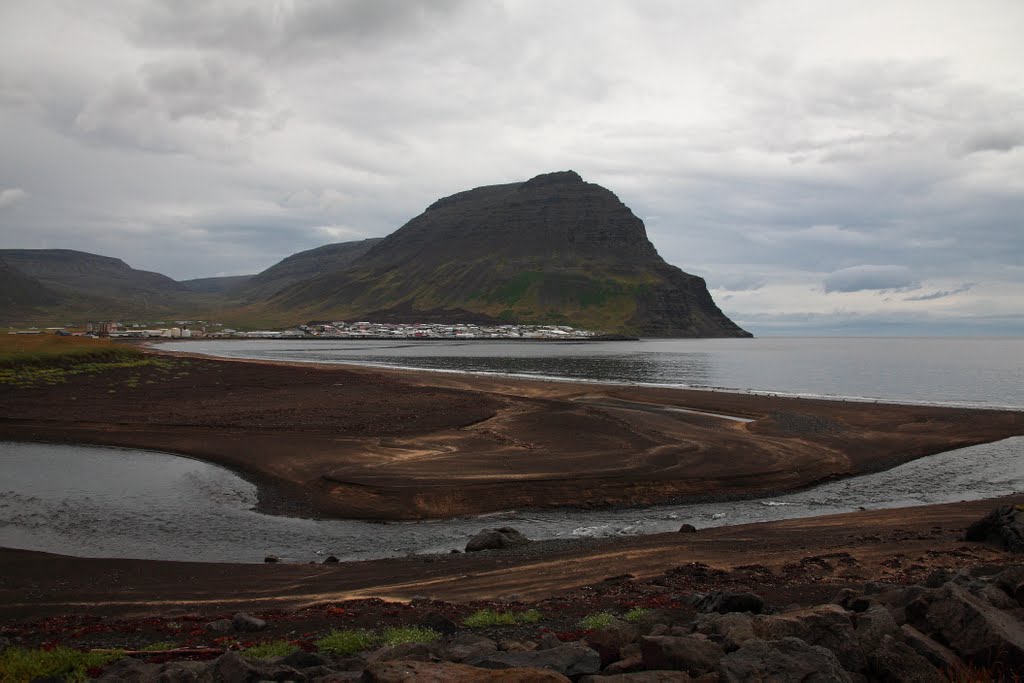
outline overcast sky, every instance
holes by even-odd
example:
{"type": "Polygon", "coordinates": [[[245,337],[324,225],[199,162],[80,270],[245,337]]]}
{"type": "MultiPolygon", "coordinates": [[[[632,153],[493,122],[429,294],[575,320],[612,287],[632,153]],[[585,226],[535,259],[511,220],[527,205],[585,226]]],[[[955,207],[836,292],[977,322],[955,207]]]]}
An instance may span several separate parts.
{"type": "Polygon", "coordinates": [[[0,0],[0,248],[73,248],[122,258],[133,267],[162,272],[177,279],[256,272],[294,252],[332,242],[387,235],[439,197],[476,186],[527,179],[542,172],[569,169],[612,190],[645,221],[650,238],[666,261],[705,277],[720,307],[754,334],[1024,334],[1024,1],[967,1],[568,1],[412,0],[286,1],[59,2],[0,0]]]}

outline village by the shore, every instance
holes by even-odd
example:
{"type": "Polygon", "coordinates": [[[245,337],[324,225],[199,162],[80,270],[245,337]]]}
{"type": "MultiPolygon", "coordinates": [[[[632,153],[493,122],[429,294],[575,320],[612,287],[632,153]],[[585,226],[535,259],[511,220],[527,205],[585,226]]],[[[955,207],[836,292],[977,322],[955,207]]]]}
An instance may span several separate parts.
{"type": "Polygon", "coordinates": [[[177,320],[169,323],[162,321],[145,323],[104,321],[87,323],[79,326],[32,327],[8,330],[12,334],[41,334],[76,335],[128,339],[170,338],[175,339],[205,338],[210,339],[308,339],[312,338],[365,339],[499,339],[588,340],[600,337],[599,333],[566,325],[534,325],[518,324],[480,325],[469,323],[383,323],[364,321],[352,322],[340,321],[308,323],[281,330],[242,330],[207,321],[177,320]]]}

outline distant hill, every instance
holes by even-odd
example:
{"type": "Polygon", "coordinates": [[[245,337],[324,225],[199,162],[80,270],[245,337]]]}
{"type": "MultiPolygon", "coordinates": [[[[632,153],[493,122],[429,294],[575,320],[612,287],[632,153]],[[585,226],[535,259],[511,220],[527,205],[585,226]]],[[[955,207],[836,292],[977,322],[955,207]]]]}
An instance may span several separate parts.
{"type": "Polygon", "coordinates": [[[0,259],[21,275],[41,284],[50,297],[47,303],[28,306],[32,302],[24,300],[0,308],[0,320],[52,320],[159,316],[191,306],[188,287],[160,273],[135,270],[119,259],[79,251],[62,249],[0,249],[0,259]]]}
{"type": "Polygon", "coordinates": [[[573,171],[544,174],[524,182],[481,187],[441,199],[345,267],[294,283],[270,299],[266,308],[296,319],[318,318],[414,321],[430,319],[487,320],[532,323],[565,323],[596,330],[674,337],[750,337],[716,307],[703,280],[664,262],[648,239],[643,223],[610,190],[584,181],[573,171]]]}
{"type": "Polygon", "coordinates": [[[8,264],[4,259],[0,258],[0,306],[4,310],[25,312],[40,307],[52,306],[59,302],[60,297],[46,287],[38,280],[27,275],[8,264]]]}
{"type": "Polygon", "coordinates": [[[234,291],[239,289],[253,279],[254,275],[241,275],[237,276],[229,276],[202,278],[180,281],[188,290],[199,293],[213,294],[217,294],[234,291]]]}
{"type": "MultiPolygon", "coordinates": [[[[292,255],[259,274],[195,279],[178,282],[162,274],[134,269],[120,259],[73,250],[55,249],[0,249],[0,322],[80,322],[99,319],[204,318],[214,317],[237,321],[264,321],[245,307],[252,302],[261,302],[291,284],[345,267],[369,250],[379,238],[327,245],[292,255]]],[[[289,318],[281,324],[298,322],[289,318]]]]}
{"type": "Polygon", "coordinates": [[[0,251],[0,258],[19,271],[58,291],[64,290],[76,294],[87,293],[94,296],[118,299],[128,296],[173,294],[189,291],[186,286],[162,274],[133,269],[120,259],[78,251],[61,249],[13,249],[0,251]]]}
{"type": "Polygon", "coordinates": [[[254,276],[235,289],[243,298],[251,300],[264,300],[297,283],[310,280],[325,273],[333,272],[345,268],[368,252],[373,246],[382,241],[380,237],[363,240],[331,244],[296,253],[254,276]]]}

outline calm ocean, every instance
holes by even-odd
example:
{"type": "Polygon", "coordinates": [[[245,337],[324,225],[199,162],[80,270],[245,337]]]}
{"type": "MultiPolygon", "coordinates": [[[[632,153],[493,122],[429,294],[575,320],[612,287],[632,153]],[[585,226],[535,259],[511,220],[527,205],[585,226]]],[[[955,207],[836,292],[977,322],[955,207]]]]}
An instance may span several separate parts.
{"type": "Polygon", "coordinates": [[[439,340],[435,341],[311,340],[230,340],[165,343],[162,348],[230,357],[329,363],[353,363],[434,370],[578,380],[724,389],[816,397],[1024,409],[1024,338],[761,338],[757,339],[644,340],[635,342],[576,342],[439,340]]]}

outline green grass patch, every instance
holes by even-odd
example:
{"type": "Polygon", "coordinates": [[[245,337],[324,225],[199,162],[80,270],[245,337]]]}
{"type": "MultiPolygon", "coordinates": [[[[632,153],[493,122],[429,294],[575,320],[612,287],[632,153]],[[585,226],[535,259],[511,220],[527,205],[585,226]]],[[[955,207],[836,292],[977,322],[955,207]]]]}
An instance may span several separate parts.
{"type": "Polygon", "coordinates": [[[596,630],[604,628],[611,625],[616,618],[610,613],[604,612],[584,616],[578,623],[579,627],[585,630],[596,630]]]}
{"type": "MultiPolygon", "coordinates": [[[[36,364],[28,364],[9,366],[0,365],[0,385],[8,385],[27,388],[42,385],[54,385],[67,382],[69,377],[79,375],[96,374],[119,368],[140,368],[150,366],[160,368],[168,366],[170,362],[162,359],[141,356],[130,360],[97,362],[79,362],[56,365],[36,364]]],[[[138,378],[125,383],[128,388],[138,387],[138,378]]]]}
{"type": "Polygon", "coordinates": [[[640,620],[650,610],[639,607],[635,607],[626,612],[624,616],[625,620],[632,623],[640,620]]]}
{"type": "Polygon", "coordinates": [[[161,641],[148,644],[139,649],[146,651],[159,652],[157,651],[171,650],[177,648],[177,643],[170,641],[161,641]]]}
{"type": "Polygon", "coordinates": [[[105,666],[123,657],[122,652],[86,652],[63,647],[58,647],[51,650],[10,647],[0,655],[0,680],[4,683],[20,683],[38,678],[61,678],[68,681],[84,681],[90,678],[89,670],[105,666]]]}
{"type": "Polygon", "coordinates": [[[379,642],[384,645],[392,646],[405,643],[429,643],[441,639],[441,634],[431,629],[423,627],[410,626],[408,627],[390,627],[383,630],[379,642]]]}
{"type": "Polygon", "coordinates": [[[522,612],[515,612],[509,611],[501,612],[489,609],[481,609],[466,618],[462,623],[471,628],[482,628],[496,626],[506,626],[524,624],[533,624],[539,622],[543,616],[538,610],[532,609],[522,612]]]}
{"type": "Polygon", "coordinates": [[[365,630],[345,630],[334,630],[315,642],[318,651],[328,654],[346,656],[370,649],[378,642],[376,637],[372,632],[365,630]]]}
{"type": "Polygon", "coordinates": [[[297,646],[291,642],[284,640],[274,640],[260,643],[248,648],[241,650],[240,654],[247,657],[255,659],[267,659],[275,657],[283,657],[288,655],[297,649],[297,646]]]}

